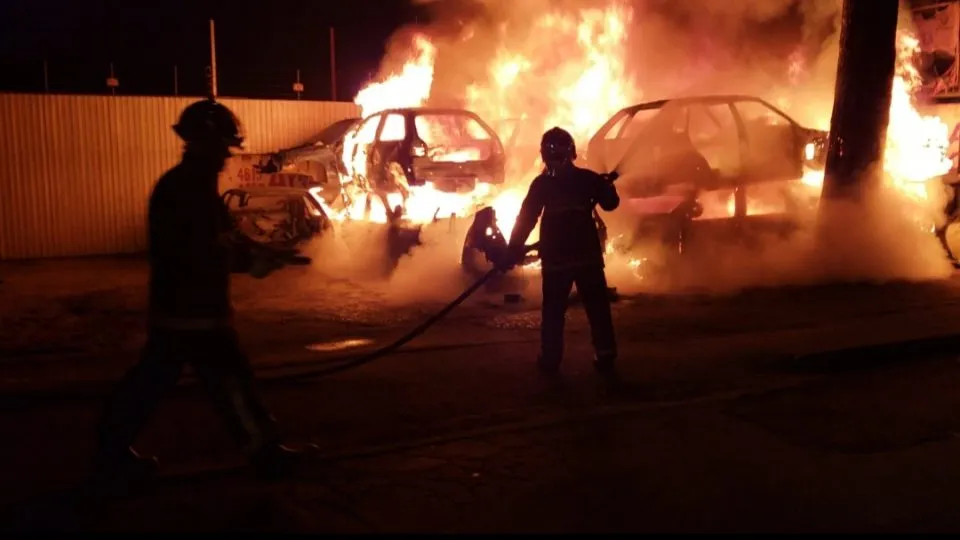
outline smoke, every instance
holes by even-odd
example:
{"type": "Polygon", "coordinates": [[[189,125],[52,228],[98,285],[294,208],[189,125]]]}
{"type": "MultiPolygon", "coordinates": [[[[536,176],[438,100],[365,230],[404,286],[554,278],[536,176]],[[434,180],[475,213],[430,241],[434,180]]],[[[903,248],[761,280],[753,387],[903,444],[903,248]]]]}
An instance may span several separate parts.
{"type": "MultiPolygon", "coordinates": [[[[412,31],[425,33],[438,48],[429,103],[438,106],[474,108],[502,133],[503,126],[488,111],[520,111],[534,118],[533,129],[520,133],[519,148],[536,147],[541,128],[558,118],[555,90],[560,70],[588,71],[595,58],[568,56],[570,48],[555,46],[558,37],[531,23],[547,13],[582,14],[584,10],[623,6],[633,15],[628,18],[624,44],[595,39],[591,43],[607,43],[607,53],[622,54],[624,72],[615,72],[626,104],[608,95],[590,94],[559,119],[572,124],[584,116],[575,114],[578,107],[589,112],[589,129],[573,129],[581,141],[623,105],[681,96],[726,93],[755,95],[777,105],[805,127],[828,129],[833,103],[839,45],[841,0],[411,0],[430,7],[431,21],[423,26],[399,31],[382,66],[382,75],[395,73],[404,60],[412,31]],[[491,74],[490,67],[513,51],[536,53],[538,65],[521,65],[515,74],[491,74]],[[520,83],[500,93],[489,90],[497,76],[517,77],[520,83]]],[[[674,245],[651,242],[608,257],[607,271],[610,281],[624,292],[694,288],[723,294],[755,286],[800,285],[828,281],[871,281],[935,279],[948,275],[951,268],[931,227],[943,220],[938,192],[920,204],[888,188],[859,203],[837,202],[818,212],[815,206],[792,210],[795,228],[790,235],[757,232],[738,236],[703,222],[686,244],[682,264],[676,264],[674,245]]],[[[457,263],[464,232],[450,233],[428,225],[423,244],[401,260],[388,283],[389,297],[398,302],[447,299],[468,283],[457,263]]],[[[513,158],[511,181],[522,190],[529,181],[530,161],[525,153],[523,159],[513,158]]],[[[613,217],[607,220],[613,234],[630,233],[637,223],[613,217]]],[[[343,264],[354,265],[357,254],[349,251],[343,264]]],[[[578,40],[576,32],[560,39],[578,40]]]]}
{"type": "Polygon", "coordinates": [[[325,278],[352,282],[376,293],[388,304],[405,305],[421,302],[446,302],[452,300],[477,277],[468,275],[460,266],[461,249],[469,222],[463,218],[427,224],[420,230],[419,245],[412,246],[406,254],[391,256],[391,231],[386,225],[355,221],[338,222],[332,234],[324,234],[304,250],[304,254],[311,257],[318,279],[325,278]]]}
{"type": "Polygon", "coordinates": [[[654,280],[646,290],[696,289],[704,292],[726,294],[754,287],[814,284],[828,282],[864,282],[881,283],[899,280],[925,280],[946,278],[953,272],[943,248],[931,231],[930,224],[903,212],[903,201],[888,190],[876,192],[871,200],[858,203],[841,201],[825,204],[818,214],[800,220],[795,231],[787,238],[771,233],[759,233],[743,238],[717,241],[706,226],[693,236],[682,264],[673,266],[671,276],[652,275],[654,280]]]}

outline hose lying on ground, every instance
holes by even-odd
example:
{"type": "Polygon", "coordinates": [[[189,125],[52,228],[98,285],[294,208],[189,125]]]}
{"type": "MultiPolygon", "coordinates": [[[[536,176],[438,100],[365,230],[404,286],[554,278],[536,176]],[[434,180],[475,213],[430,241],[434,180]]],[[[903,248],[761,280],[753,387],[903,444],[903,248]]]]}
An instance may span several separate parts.
{"type": "Polygon", "coordinates": [[[451,311],[460,305],[490,279],[501,271],[494,267],[464,291],[455,299],[438,312],[397,340],[377,350],[355,359],[336,365],[272,377],[267,380],[271,382],[313,378],[330,375],[357,368],[382,357],[390,354],[422,334],[428,329],[443,318],[451,311]]]}

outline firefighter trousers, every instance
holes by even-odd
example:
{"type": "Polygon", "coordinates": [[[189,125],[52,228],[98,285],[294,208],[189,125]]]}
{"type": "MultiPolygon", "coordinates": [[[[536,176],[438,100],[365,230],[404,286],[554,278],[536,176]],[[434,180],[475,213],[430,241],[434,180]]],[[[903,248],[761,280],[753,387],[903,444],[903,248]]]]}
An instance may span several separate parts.
{"type": "Polygon", "coordinates": [[[252,453],[266,446],[279,443],[274,419],[260,402],[254,391],[254,375],[248,359],[241,349],[236,331],[231,327],[207,330],[190,330],[150,329],[139,363],[128,372],[102,415],[99,428],[99,457],[108,459],[124,453],[134,444],[164,395],[175,387],[181,375],[184,365],[189,365],[208,394],[231,435],[242,448],[252,453]]]}
{"type": "Polygon", "coordinates": [[[543,269],[542,280],[541,362],[550,365],[558,365],[563,358],[565,317],[570,293],[575,284],[584,307],[590,326],[593,346],[598,360],[613,361],[618,354],[604,269],[600,264],[571,269],[543,269]]]}

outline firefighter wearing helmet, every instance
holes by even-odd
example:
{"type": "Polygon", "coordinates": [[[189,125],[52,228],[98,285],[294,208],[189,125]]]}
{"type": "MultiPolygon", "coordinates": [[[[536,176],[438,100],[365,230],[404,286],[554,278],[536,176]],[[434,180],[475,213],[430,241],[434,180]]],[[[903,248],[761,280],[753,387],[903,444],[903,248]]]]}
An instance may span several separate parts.
{"type": "Polygon", "coordinates": [[[573,165],[577,156],[574,140],[568,132],[555,127],[543,134],[540,150],[545,169],[532,183],[524,200],[509,243],[508,256],[500,266],[504,271],[518,264],[526,250],[525,243],[542,214],[539,249],[542,266],[542,297],[541,350],[538,360],[539,370],[546,375],[557,375],[563,354],[564,326],[568,298],[574,283],[582,300],[590,325],[596,357],[595,366],[603,374],[613,373],[617,351],[604,268],[603,250],[593,215],[596,204],[606,211],[617,209],[620,199],[611,178],[573,165]]]}
{"type": "Polygon", "coordinates": [[[281,472],[300,451],[282,445],[273,419],[254,393],[252,369],[240,346],[233,324],[229,288],[229,274],[239,269],[262,277],[283,264],[266,253],[243,249],[218,190],[218,178],[233,148],[241,148],[244,139],[239,121],[229,109],[210,98],[187,106],[173,129],[184,142],[183,159],[159,179],[150,197],[148,214],[150,275],[147,341],[138,364],[129,371],[101,418],[95,467],[98,475],[116,480],[152,474],[157,460],[139,455],[131,448],[161,399],[177,383],[185,363],[189,364],[212,398],[231,434],[248,454],[252,465],[267,473],[281,472]]]}

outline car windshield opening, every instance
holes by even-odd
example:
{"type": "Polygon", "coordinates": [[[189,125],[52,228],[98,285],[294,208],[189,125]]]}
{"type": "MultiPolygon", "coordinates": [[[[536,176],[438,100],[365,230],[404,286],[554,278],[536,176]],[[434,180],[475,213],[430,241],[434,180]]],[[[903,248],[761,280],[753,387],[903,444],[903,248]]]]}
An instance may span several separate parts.
{"type": "Polygon", "coordinates": [[[493,134],[472,116],[464,114],[436,113],[417,114],[415,125],[418,136],[426,146],[426,155],[431,161],[460,163],[474,161],[481,161],[491,158],[496,144],[493,134]]]}

